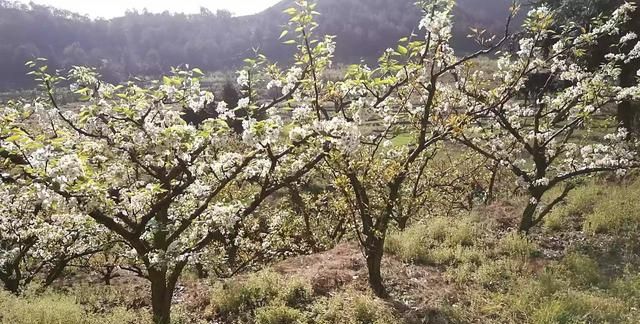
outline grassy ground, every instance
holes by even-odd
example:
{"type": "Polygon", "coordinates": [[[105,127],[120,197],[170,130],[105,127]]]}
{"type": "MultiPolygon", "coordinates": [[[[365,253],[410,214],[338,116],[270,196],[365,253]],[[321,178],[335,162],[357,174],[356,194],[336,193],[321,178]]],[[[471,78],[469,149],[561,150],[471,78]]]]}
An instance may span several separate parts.
{"type": "MultiPolygon", "coordinates": [[[[361,253],[356,244],[346,243],[326,252],[289,259],[274,265],[270,269],[224,281],[185,279],[177,291],[174,320],[179,323],[478,323],[640,323],[640,224],[640,181],[617,184],[594,180],[575,190],[564,205],[554,211],[539,230],[526,237],[513,232],[522,203],[517,199],[495,203],[455,217],[430,217],[402,232],[392,233],[388,240],[383,268],[385,280],[392,297],[384,302],[367,293],[366,270],[361,253]]],[[[121,278],[111,287],[99,285],[77,286],[56,292],[29,293],[19,298],[0,292],[0,322],[22,324],[43,323],[69,324],[84,323],[150,323],[145,283],[131,278],[121,278]]]]}

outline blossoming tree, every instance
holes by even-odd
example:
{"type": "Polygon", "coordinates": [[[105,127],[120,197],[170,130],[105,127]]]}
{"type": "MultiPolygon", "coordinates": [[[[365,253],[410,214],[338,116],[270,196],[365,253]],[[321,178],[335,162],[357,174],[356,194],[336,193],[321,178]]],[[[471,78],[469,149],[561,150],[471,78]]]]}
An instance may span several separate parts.
{"type": "Polygon", "coordinates": [[[0,193],[3,198],[3,203],[0,207],[0,231],[2,235],[0,239],[0,279],[4,284],[5,289],[17,294],[29,284],[41,278],[43,287],[51,285],[54,281],[62,276],[65,269],[71,262],[94,254],[102,250],[103,244],[99,229],[80,213],[57,208],[61,201],[56,201],[55,194],[50,193],[46,198],[39,196],[47,192],[40,187],[9,184],[1,184],[0,193]]]}
{"type": "Polygon", "coordinates": [[[61,276],[66,267],[72,262],[88,257],[102,250],[106,241],[102,231],[95,223],[85,218],[75,205],[31,178],[27,175],[42,164],[43,151],[35,150],[29,157],[17,154],[16,148],[26,145],[38,136],[39,125],[33,121],[46,119],[46,114],[41,103],[37,101],[32,105],[14,101],[1,109],[0,117],[1,133],[0,160],[0,196],[2,200],[0,207],[0,279],[8,291],[18,293],[33,281],[42,279],[42,284],[46,287],[61,276]]]}
{"type": "MultiPolygon", "coordinates": [[[[36,100],[33,114],[9,109],[3,111],[0,155],[9,166],[20,165],[22,185],[11,184],[12,173],[1,172],[3,193],[20,205],[2,210],[13,218],[22,212],[45,216],[35,227],[46,229],[54,215],[65,214],[62,227],[73,232],[86,223],[103,228],[129,251],[123,260],[136,259],[129,268],[150,281],[153,317],[157,324],[169,323],[173,292],[184,269],[192,262],[221,272],[235,274],[234,267],[256,251],[277,249],[279,233],[270,238],[268,231],[284,233],[278,220],[293,217],[288,210],[261,210],[273,194],[287,189],[297,201],[296,191],[313,177],[322,180],[328,202],[335,203],[340,222],[348,222],[365,255],[370,286],[379,297],[387,296],[380,269],[387,232],[395,225],[403,229],[410,214],[423,207],[431,183],[425,176],[440,142],[454,138],[493,162],[506,166],[519,177],[530,198],[520,228],[526,232],[565,197],[571,186],[543,208],[542,203],[551,189],[578,176],[627,168],[635,157],[623,141],[622,128],[605,138],[608,144],[581,142],[579,132],[610,103],[639,95],[637,88],[616,87],[616,61],[638,59],[638,53],[611,52],[607,63],[594,73],[588,73],[573,63],[599,35],[615,35],[633,6],[623,6],[610,20],[585,33],[570,25],[558,36],[548,30],[554,15],[544,8],[532,11],[525,26],[527,34],[517,55],[502,54],[499,71],[489,78],[474,70],[473,59],[494,53],[512,38],[509,31],[513,8],[504,35],[498,39],[476,35],[484,50],[458,57],[450,46],[454,0],[424,0],[417,2],[424,15],[419,25],[420,34],[399,41],[398,47],[385,52],[374,69],[364,65],[352,66],[339,82],[324,79],[336,46],[333,37],[316,37],[315,4],[300,0],[287,12],[291,17],[285,43],[296,45],[295,64],[284,70],[261,55],[247,61],[237,78],[241,98],[231,107],[200,88],[200,69],[181,70],[143,87],[134,83],[115,86],[101,81],[93,69],[76,67],[65,77],[49,73],[43,60],[28,63],[42,87],[45,98],[36,100]],[[529,75],[538,72],[550,72],[546,88],[557,78],[574,84],[556,95],[541,90],[532,101],[519,102],[517,96],[529,75]],[[67,81],[83,103],[62,107],[56,99],[62,83],[67,81]],[[551,54],[545,55],[539,44],[550,37],[557,41],[551,54]],[[275,99],[265,99],[265,90],[281,92],[275,99]],[[40,207],[47,197],[55,197],[49,209],[40,207]],[[268,211],[270,225],[256,217],[268,211]],[[214,105],[216,114],[199,112],[214,105]],[[395,144],[399,137],[407,139],[407,145],[395,144]]],[[[292,201],[291,210],[300,207],[306,232],[305,244],[316,245],[303,205],[292,201]]],[[[347,227],[344,223],[334,227],[339,234],[347,227]]],[[[0,221],[3,231],[11,225],[0,221]]]]}
{"type": "Polygon", "coordinates": [[[620,27],[629,21],[629,14],[636,8],[627,2],[604,21],[594,21],[592,30],[584,31],[574,24],[567,24],[562,32],[551,31],[554,21],[554,13],[544,6],[532,9],[524,25],[524,37],[519,41],[520,49],[516,54],[504,53],[498,60],[498,71],[489,77],[469,71],[457,76],[458,86],[465,95],[464,103],[467,113],[474,120],[456,137],[460,142],[509,169],[519,178],[519,183],[528,195],[529,201],[523,213],[519,229],[525,233],[541,222],[554,207],[563,200],[574,186],[571,182],[579,177],[607,171],[623,172],[634,165],[635,156],[630,143],[626,142],[627,132],[624,128],[609,128],[595,127],[597,121],[610,106],[623,100],[638,99],[640,88],[617,86],[620,72],[619,63],[639,59],[638,51],[624,52],[625,44],[634,39],[633,35],[620,35],[620,27]],[[619,37],[618,46],[611,47],[605,62],[594,71],[588,71],[577,62],[602,37],[619,37]],[[535,75],[545,75],[543,85],[533,93],[532,100],[519,101],[518,94],[527,84],[526,80],[535,75]],[[552,84],[562,80],[569,86],[562,90],[553,91],[552,84]],[[564,186],[557,196],[548,197],[557,186],[564,186]],[[550,41],[554,44],[548,54],[544,49],[544,44],[550,41]],[[597,137],[595,142],[588,138],[593,134],[597,137]],[[487,84],[498,84],[494,88],[487,84]]]}
{"type": "MultiPolygon", "coordinates": [[[[244,118],[245,130],[240,141],[228,126],[227,121],[236,117],[233,112],[226,112],[195,125],[186,123],[181,115],[188,109],[196,112],[213,100],[212,94],[200,90],[199,70],[178,71],[145,89],[136,85],[114,86],[100,81],[93,69],[73,68],[67,79],[73,82],[72,87],[86,101],[79,107],[60,107],[56,100],[56,89],[63,77],[49,74],[41,61],[30,63],[49,100],[39,102],[46,115],[39,122],[41,131],[34,134],[16,132],[13,136],[3,139],[3,148],[10,154],[23,157],[30,166],[27,173],[33,181],[77,206],[79,211],[113,233],[131,249],[141,265],[142,273],[151,283],[152,307],[156,323],[169,323],[173,291],[182,272],[189,262],[197,260],[201,251],[215,244],[226,244],[228,236],[242,231],[246,221],[270,195],[306,173],[325,156],[325,150],[301,149],[306,139],[289,140],[283,134],[283,126],[279,116],[273,115],[259,122],[249,116],[244,118]]],[[[242,108],[259,106],[250,95],[242,99],[242,108]]],[[[263,107],[274,106],[278,101],[271,101],[263,107]]]]}
{"type": "Polygon", "coordinates": [[[316,39],[313,33],[315,27],[313,6],[305,1],[298,1],[299,7],[286,11],[292,16],[290,24],[298,33],[286,43],[297,44],[299,59],[308,64],[307,77],[294,96],[296,105],[292,113],[294,119],[303,121],[303,127],[292,130],[291,135],[297,137],[310,133],[317,133],[333,144],[334,148],[317,169],[316,176],[329,181],[334,193],[340,197],[338,206],[346,206],[346,212],[366,257],[370,287],[378,296],[387,297],[381,273],[381,264],[387,232],[394,223],[406,223],[407,206],[422,198],[426,169],[439,142],[447,138],[460,122],[453,108],[459,92],[447,79],[473,59],[492,52],[505,42],[507,36],[482,50],[464,57],[457,57],[450,46],[454,0],[418,1],[424,15],[419,27],[425,37],[414,36],[402,40],[397,48],[386,51],[379,60],[379,66],[372,69],[365,65],[352,66],[340,82],[324,81],[319,77],[330,64],[334,46],[332,38],[316,39]],[[399,135],[410,138],[409,145],[394,145],[392,140],[399,135]],[[331,108],[326,107],[323,102],[333,104],[331,108]]]}

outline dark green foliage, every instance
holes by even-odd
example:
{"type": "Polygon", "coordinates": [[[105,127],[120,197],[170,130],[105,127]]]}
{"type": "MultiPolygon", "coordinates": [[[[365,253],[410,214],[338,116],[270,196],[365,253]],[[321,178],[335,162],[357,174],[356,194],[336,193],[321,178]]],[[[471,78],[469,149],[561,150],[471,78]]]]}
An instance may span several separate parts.
{"type": "Polygon", "coordinates": [[[224,84],[222,92],[222,100],[226,103],[229,108],[236,108],[240,99],[240,95],[239,93],[234,86],[230,81],[228,81],[224,84]]]}

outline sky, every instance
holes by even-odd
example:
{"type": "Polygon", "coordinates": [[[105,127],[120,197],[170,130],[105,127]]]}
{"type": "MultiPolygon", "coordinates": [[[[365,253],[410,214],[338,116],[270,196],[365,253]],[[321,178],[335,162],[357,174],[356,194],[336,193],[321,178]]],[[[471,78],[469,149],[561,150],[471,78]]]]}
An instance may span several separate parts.
{"type": "MultiPolygon", "coordinates": [[[[259,12],[279,2],[279,0],[31,0],[36,3],[55,7],[86,15],[93,18],[110,18],[123,15],[129,9],[136,9],[140,11],[145,8],[151,12],[158,13],[165,11],[189,13],[199,13],[202,6],[214,12],[218,9],[226,9],[230,11],[235,15],[245,15],[259,12]]],[[[28,4],[29,0],[20,0],[28,4]]]]}

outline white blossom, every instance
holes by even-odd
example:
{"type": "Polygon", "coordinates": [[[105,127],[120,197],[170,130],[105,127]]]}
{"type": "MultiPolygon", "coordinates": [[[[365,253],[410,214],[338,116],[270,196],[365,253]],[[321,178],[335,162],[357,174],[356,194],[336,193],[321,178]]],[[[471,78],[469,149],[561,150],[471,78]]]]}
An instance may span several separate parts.
{"type": "Polygon", "coordinates": [[[238,109],[241,109],[248,108],[250,104],[250,98],[246,97],[245,98],[241,98],[238,102],[238,109]]]}
{"type": "Polygon", "coordinates": [[[239,86],[242,87],[248,87],[249,83],[249,75],[248,71],[244,70],[239,70],[241,71],[236,72],[238,76],[236,81],[239,86]]]}
{"type": "Polygon", "coordinates": [[[227,103],[223,101],[220,101],[217,106],[216,111],[218,114],[220,119],[221,118],[227,120],[234,119],[235,115],[233,111],[229,109],[227,103]]]}
{"type": "Polygon", "coordinates": [[[621,37],[619,43],[621,44],[626,43],[630,41],[634,40],[638,38],[637,34],[634,32],[630,32],[625,35],[626,36],[621,37]]]}

